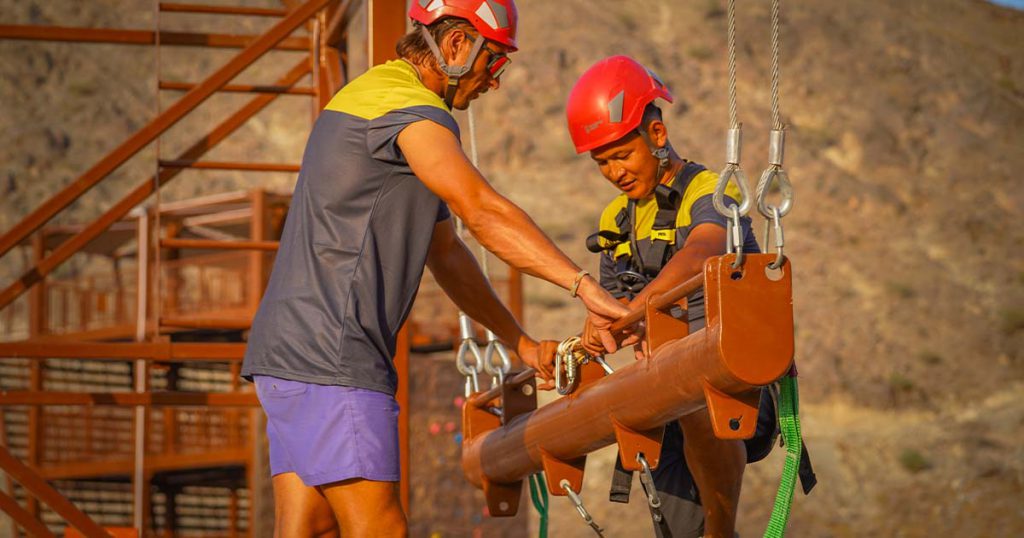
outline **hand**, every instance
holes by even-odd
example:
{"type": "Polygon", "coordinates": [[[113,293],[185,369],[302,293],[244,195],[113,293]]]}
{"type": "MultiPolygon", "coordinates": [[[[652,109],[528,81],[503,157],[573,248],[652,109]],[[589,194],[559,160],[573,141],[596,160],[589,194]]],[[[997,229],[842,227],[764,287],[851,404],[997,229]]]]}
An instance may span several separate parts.
{"type": "MultiPolygon", "coordinates": [[[[617,347],[609,349],[605,347],[598,330],[594,323],[593,318],[589,316],[585,321],[583,330],[581,333],[581,346],[592,356],[598,356],[613,353],[618,349],[635,344],[635,350],[640,353],[641,345],[647,345],[641,340],[644,333],[644,324],[642,321],[631,327],[625,330],[618,336],[618,340],[612,339],[617,347]]],[[[643,358],[638,353],[637,358],[643,358]]]]}
{"type": "Polygon", "coordinates": [[[611,333],[609,328],[614,321],[628,313],[628,308],[616,300],[591,277],[587,276],[581,282],[577,293],[588,310],[589,315],[587,320],[590,330],[585,325],[584,336],[584,346],[589,352],[592,347],[596,352],[596,342],[599,342],[606,352],[611,353],[617,350],[619,345],[611,333]],[[586,338],[589,334],[596,334],[596,338],[586,338]]]}
{"type": "Polygon", "coordinates": [[[524,334],[519,340],[516,352],[527,366],[535,369],[539,378],[544,381],[538,383],[537,388],[541,390],[549,390],[554,387],[553,373],[554,369],[554,359],[558,344],[557,342],[546,340],[538,343],[524,334]]]}

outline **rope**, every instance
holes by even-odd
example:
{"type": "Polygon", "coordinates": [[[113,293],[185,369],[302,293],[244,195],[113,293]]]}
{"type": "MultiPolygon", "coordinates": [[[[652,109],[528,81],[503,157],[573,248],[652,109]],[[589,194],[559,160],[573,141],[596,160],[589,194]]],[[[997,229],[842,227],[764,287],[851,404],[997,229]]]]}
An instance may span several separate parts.
{"type": "Polygon", "coordinates": [[[780,4],[781,0],[772,0],[771,5],[771,38],[772,42],[771,81],[771,108],[772,128],[775,130],[782,130],[783,126],[780,118],[779,103],[780,67],[780,4]]]}
{"type": "Polygon", "coordinates": [[[786,457],[780,482],[771,516],[764,537],[769,538],[782,538],[785,534],[786,527],[788,522],[803,448],[802,443],[799,419],[799,403],[797,378],[786,375],[780,381],[779,408],[779,421],[781,432],[786,448],[786,457]]]}
{"type": "MultiPolygon", "coordinates": [[[[461,342],[456,355],[456,364],[459,372],[466,377],[465,389],[466,397],[479,390],[478,374],[484,370],[491,375],[492,387],[501,385],[512,366],[509,352],[498,338],[491,330],[487,330],[487,344],[482,354],[476,343],[471,319],[460,309],[459,317],[461,342]],[[475,364],[468,364],[471,357],[475,364]]],[[[467,111],[469,127],[470,147],[470,159],[473,166],[478,168],[478,156],[475,132],[475,119],[471,109],[467,111]]],[[[479,262],[485,278],[489,278],[488,253],[481,244],[479,262]]],[[[465,233],[465,223],[454,215],[456,233],[462,238],[465,233]]]]}
{"type": "Polygon", "coordinates": [[[738,117],[736,78],[736,39],[735,0],[728,0],[727,7],[728,29],[727,33],[728,63],[728,92],[729,124],[726,140],[726,164],[719,176],[712,199],[713,205],[717,212],[728,220],[727,228],[726,251],[737,255],[733,265],[734,269],[743,264],[743,247],[740,218],[748,213],[751,203],[751,197],[748,189],[746,175],[740,165],[742,132],[738,117]],[[734,180],[740,192],[737,202],[738,206],[727,207],[725,203],[725,193],[730,180],[734,180]]]}
{"type": "Polygon", "coordinates": [[[728,0],[728,28],[727,32],[728,52],[728,88],[729,110],[729,122],[730,128],[738,128],[738,112],[736,82],[736,47],[735,24],[735,0],[728,0]]]}
{"type": "Polygon", "coordinates": [[[548,503],[549,499],[547,489],[544,484],[541,472],[536,474],[530,475],[529,480],[530,494],[533,505],[539,515],[538,534],[538,538],[547,538],[548,530],[548,503]]]}
{"type": "Polygon", "coordinates": [[[787,173],[783,166],[785,133],[780,114],[779,91],[781,76],[780,72],[781,22],[780,10],[781,0],[771,0],[771,46],[772,50],[770,102],[772,127],[769,142],[769,165],[762,174],[756,188],[757,207],[760,214],[767,219],[765,225],[765,243],[767,247],[769,232],[773,226],[776,231],[776,243],[777,259],[769,266],[774,270],[780,267],[784,258],[784,243],[782,239],[782,228],[781,219],[791,210],[793,202],[793,190],[787,173]],[[777,206],[769,205],[767,201],[768,194],[773,184],[777,185],[781,196],[781,203],[777,206]]]}

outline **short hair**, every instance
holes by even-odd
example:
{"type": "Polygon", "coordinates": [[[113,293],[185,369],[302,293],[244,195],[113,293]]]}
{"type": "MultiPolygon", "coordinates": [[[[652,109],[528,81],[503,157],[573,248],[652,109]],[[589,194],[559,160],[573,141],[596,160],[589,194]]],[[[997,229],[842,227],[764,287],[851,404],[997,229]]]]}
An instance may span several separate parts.
{"type": "MultiPolygon", "coordinates": [[[[436,63],[436,59],[421,30],[422,24],[418,22],[414,22],[412,31],[401,38],[396,45],[396,52],[398,56],[418,65],[430,65],[431,60],[436,63]]],[[[429,33],[440,48],[440,44],[449,32],[457,29],[465,31],[473,27],[469,21],[461,18],[448,17],[435,22],[426,27],[429,33]]]]}
{"type": "Polygon", "coordinates": [[[640,124],[640,128],[646,131],[647,129],[653,121],[663,121],[662,110],[652,101],[645,106],[640,124]]]}

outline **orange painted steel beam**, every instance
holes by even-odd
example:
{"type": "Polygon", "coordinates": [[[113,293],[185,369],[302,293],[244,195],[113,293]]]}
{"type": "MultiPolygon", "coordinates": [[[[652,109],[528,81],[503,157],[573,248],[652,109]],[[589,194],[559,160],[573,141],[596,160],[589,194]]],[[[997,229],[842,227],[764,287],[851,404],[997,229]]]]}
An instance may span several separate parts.
{"type": "Polygon", "coordinates": [[[248,250],[277,251],[279,246],[279,241],[222,240],[188,239],[164,239],[160,241],[161,247],[172,249],[194,249],[217,250],[248,250]]]}
{"type": "Polygon", "coordinates": [[[0,446],[0,468],[21,485],[36,498],[46,505],[88,538],[105,538],[109,536],[107,532],[51,486],[32,469],[25,465],[11,454],[6,447],[0,446]]]}
{"type": "MultiPolygon", "coordinates": [[[[133,45],[155,45],[157,33],[147,30],[111,29],[34,25],[0,25],[0,39],[97,43],[133,45]]],[[[258,35],[247,35],[162,31],[160,35],[160,44],[176,46],[201,46],[215,48],[244,48],[257,39],[258,35]]],[[[308,39],[301,37],[284,38],[272,48],[276,50],[295,51],[308,51],[308,39]]]]}
{"type": "MultiPolygon", "coordinates": [[[[220,88],[219,92],[249,93],[272,93],[286,95],[315,95],[315,90],[310,87],[288,87],[276,85],[258,85],[228,84],[220,88]]],[[[198,84],[194,83],[162,81],[159,84],[160,89],[169,90],[187,91],[192,89],[198,84]]]]}
{"type": "Polygon", "coordinates": [[[159,165],[166,168],[178,168],[201,169],[250,171],[269,172],[298,172],[300,169],[300,165],[283,163],[264,163],[242,162],[214,161],[165,160],[160,160],[159,165]]]}
{"type": "MultiPolygon", "coordinates": [[[[33,285],[41,280],[58,266],[98,237],[106,230],[154,192],[154,178],[150,177],[81,231],[61,244],[9,286],[0,293],[0,310],[8,305],[33,285]]],[[[275,94],[265,94],[256,97],[215,128],[198,142],[179,155],[178,160],[193,160],[197,159],[222,141],[277,98],[275,94]]],[[[303,59],[278,82],[284,85],[293,85],[310,71],[309,62],[303,59]]],[[[160,171],[159,177],[161,186],[180,174],[183,169],[165,169],[160,171]]]]}
{"type": "MultiPolygon", "coordinates": [[[[621,452],[624,438],[655,430],[665,423],[708,406],[716,435],[722,438],[746,438],[754,433],[759,395],[754,389],[778,380],[793,365],[793,329],[790,263],[784,264],[781,278],[774,280],[764,271],[775,255],[748,255],[741,271],[730,268],[734,255],[710,258],[702,271],[706,300],[706,328],[686,336],[686,322],[650,306],[686,308],[686,296],[668,304],[665,296],[651,300],[645,309],[648,339],[655,351],[649,359],[637,361],[606,376],[594,375],[595,364],[584,365],[584,374],[591,376],[575,392],[537,410],[511,418],[502,426],[499,419],[482,405],[482,394],[464,404],[463,470],[470,482],[484,489],[492,515],[514,515],[519,496],[518,481],[544,468],[550,489],[553,495],[566,495],[559,485],[560,478],[568,478],[575,489],[582,483],[583,463],[587,454],[619,440],[621,452]]],[[[635,462],[635,457],[622,459],[625,465],[635,462]]]]}
{"type": "Polygon", "coordinates": [[[112,392],[96,393],[45,391],[0,391],[0,405],[26,405],[33,406],[70,405],[130,407],[134,406],[213,407],[251,407],[260,405],[254,392],[236,393],[160,392],[112,392]]]}
{"type": "Polygon", "coordinates": [[[284,9],[265,8],[238,6],[229,6],[207,5],[180,3],[163,2],[159,2],[159,10],[166,12],[195,13],[252,16],[281,17],[287,15],[288,11],[284,9]]]}
{"type": "MultiPolygon", "coordinates": [[[[145,468],[147,472],[158,472],[201,467],[211,467],[237,465],[244,463],[249,451],[245,448],[229,448],[212,451],[192,453],[152,454],[147,453],[145,468]]],[[[128,474],[132,472],[134,465],[131,459],[79,462],[64,462],[40,466],[39,473],[46,480],[77,479],[128,474]]]]}
{"type": "MultiPolygon", "coordinates": [[[[375,66],[396,58],[395,44],[405,33],[407,21],[406,0],[369,0],[366,4],[368,19],[368,42],[369,66],[375,66]]],[[[399,485],[401,502],[408,513],[410,506],[410,491],[409,469],[410,461],[409,438],[409,345],[408,322],[400,329],[395,360],[396,371],[398,376],[398,385],[395,397],[399,406],[398,429],[399,439],[401,476],[399,485]]],[[[347,9],[347,3],[339,9],[347,9]]],[[[331,97],[325,94],[326,100],[331,97]]]]}
{"type": "MultiPolygon", "coordinates": [[[[704,283],[704,275],[698,275],[651,299],[653,309],[661,310],[670,307],[681,299],[693,293],[702,287],[704,283]]],[[[620,335],[622,331],[631,327],[644,318],[645,309],[637,309],[628,313],[611,325],[610,329],[613,334],[620,335]]],[[[486,407],[502,394],[501,387],[493,387],[487,391],[475,394],[466,402],[477,407],[486,407]]],[[[509,383],[515,386],[521,385],[536,376],[536,369],[528,368],[509,379],[509,383]]]]}
{"type": "Polygon", "coordinates": [[[23,528],[28,536],[44,538],[56,537],[43,523],[34,517],[26,510],[19,505],[16,500],[4,493],[0,491],[0,512],[5,513],[12,518],[17,525],[23,528]]]}
{"type": "Polygon", "coordinates": [[[215,329],[246,330],[251,328],[252,316],[244,317],[214,318],[190,317],[177,318],[169,317],[160,319],[161,328],[169,327],[199,329],[215,329]]]}
{"type": "Polygon", "coordinates": [[[236,362],[242,360],[246,345],[242,343],[181,343],[159,342],[101,343],[80,342],[70,343],[45,343],[41,342],[23,343],[0,343],[0,362],[5,358],[32,359],[67,358],[98,360],[123,360],[146,359],[171,362],[228,361],[236,362]]]}
{"type": "Polygon", "coordinates": [[[331,0],[308,0],[248,45],[233,58],[138,131],[59,193],[49,199],[0,238],[0,256],[2,256],[104,178],[206,100],[218,89],[223,86],[275,46],[327,4],[331,0]]]}

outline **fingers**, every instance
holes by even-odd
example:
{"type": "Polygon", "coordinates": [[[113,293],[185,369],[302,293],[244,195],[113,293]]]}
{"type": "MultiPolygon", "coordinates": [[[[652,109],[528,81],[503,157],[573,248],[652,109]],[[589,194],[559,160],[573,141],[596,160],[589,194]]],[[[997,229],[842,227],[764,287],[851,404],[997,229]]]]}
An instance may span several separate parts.
{"type": "Polygon", "coordinates": [[[538,376],[545,380],[549,380],[553,379],[555,354],[558,347],[558,342],[550,340],[544,340],[540,342],[538,350],[537,363],[535,368],[538,372],[538,376]]]}
{"type": "Polygon", "coordinates": [[[600,337],[593,324],[590,317],[588,317],[585,322],[583,330],[581,334],[581,344],[586,351],[591,355],[601,355],[605,353],[600,337]]]}
{"type": "Polygon", "coordinates": [[[619,347],[611,333],[611,332],[606,329],[600,330],[599,328],[598,332],[602,343],[604,347],[607,351],[607,353],[613,353],[618,350],[619,347]]]}
{"type": "Polygon", "coordinates": [[[547,391],[555,388],[554,380],[549,379],[542,382],[538,382],[536,386],[537,390],[543,390],[547,391]]]}
{"type": "Polygon", "coordinates": [[[626,338],[620,342],[620,346],[624,347],[640,343],[641,335],[636,333],[635,333],[630,335],[626,338]]]}

